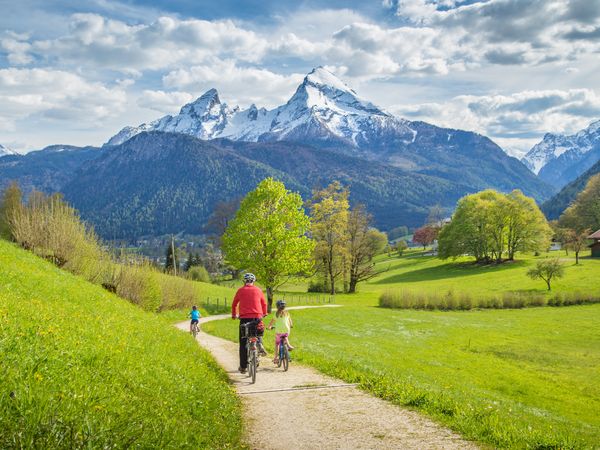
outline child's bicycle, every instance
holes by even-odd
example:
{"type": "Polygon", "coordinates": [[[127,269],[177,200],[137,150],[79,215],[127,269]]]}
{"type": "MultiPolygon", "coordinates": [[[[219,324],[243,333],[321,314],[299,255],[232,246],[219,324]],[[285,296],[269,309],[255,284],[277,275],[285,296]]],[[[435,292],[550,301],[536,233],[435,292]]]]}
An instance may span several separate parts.
{"type": "Polygon", "coordinates": [[[289,351],[287,347],[287,338],[283,338],[279,345],[279,357],[277,365],[278,368],[283,365],[284,371],[288,371],[289,365],[291,360],[289,351]]]}
{"type": "Polygon", "coordinates": [[[199,324],[198,323],[194,323],[191,328],[192,334],[195,339],[200,330],[199,328],[199,324]]]}

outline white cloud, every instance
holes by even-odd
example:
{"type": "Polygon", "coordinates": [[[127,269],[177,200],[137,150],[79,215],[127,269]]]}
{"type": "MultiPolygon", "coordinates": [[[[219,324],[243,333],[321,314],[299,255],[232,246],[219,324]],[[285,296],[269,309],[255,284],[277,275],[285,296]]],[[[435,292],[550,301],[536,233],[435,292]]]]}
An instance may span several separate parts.
{"type": "Polygon", "coordinates": [[[443,103],[431,103],[415,105],[397,105],[389,109],[397,114],[413,120],[418,119],[430,121],[438,125],[453,128],[473,130],[490,137],[503,145],[505,149],[514,154],[522,155],[547,132],[564,133],[573,133],[587,126],[592,121],[600,116],[600,95],[589,89],[572,89],[566,90],[524,91],[508,95],[461,95],[443,103]]]}
{"type": "Polygon", "coordinates": [[[161,90],[144,90],[137,101],[138,106],[150,109],[164,113],[172,114],[178,112],[181,106],[193,100],[193,96],[187,92],[173,91],[168,92],[161,90]]]}
{"type": "Polygon", "coordinates": [[[169,17],[161,17],[152,23],[137,25],[131,25],[95,14],[85,13],[71,16],[68,34],[57,39],[45,40],[33,40],[17,48],[15,43],[8,42],[3,46],[9,57],[15,59],[34,58],[39,61],[56,61],[62,64],[82,64],[106,69],[139,71],[163,69],[180,64],[190,64],[199,63],[214,55],[229,55],[243,61],[257,61],[262,59],[268,41],[257,36],[254,32],[240,28],[230,21],[181,20],[169,17]]]}
{"type": "Polygon", "coordinates": [[[172,71],[163,77],[163,83],[165,87],[170,88],[184,89],[195,92],[195,97],[214,86],[223,96],[221,100],[231,104],[238,104],[245,106],[255,102],[259,106],[272,107],[280,104],[290,97],[294,89],[301,81],[304,74],[281,75],[265,69],[250,67],[240,67],[232,60],[220,60],[214,59],[209,64],[194,66],[187,69],[180,69],[172,71]]]}
{"type": "Polygon", "coordinates": [[[10,130],[14,129],[16,121],[34,116],[46,120],[72,121],[75,126],[89,126],[106,119],[112,115],[120,112],[126,107],[126,92],[119,86],[110,87],[97,82],[90,82],[75,74],[58,70],[36,69],[22,69],[10,68],[0,70],[0,121],[4,130],[10,130]]]}

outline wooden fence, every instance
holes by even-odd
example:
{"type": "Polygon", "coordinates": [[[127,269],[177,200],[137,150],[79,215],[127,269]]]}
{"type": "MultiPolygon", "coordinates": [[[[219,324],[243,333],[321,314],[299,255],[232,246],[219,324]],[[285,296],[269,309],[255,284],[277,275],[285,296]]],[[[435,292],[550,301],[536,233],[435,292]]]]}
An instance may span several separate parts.
{"type": "MultiPolygon", "coordinates": [[[[274,303],[278,300],[284,300],[288,306],[332,304],[334,301],[334,296],[321,294],[293,293],[283,293],[275,295],[274,303]]],[[[206,309],[213,311],[227,311],[231,306],[232,299],[225,297],[207,297],[199,303],[206,309]]]]}

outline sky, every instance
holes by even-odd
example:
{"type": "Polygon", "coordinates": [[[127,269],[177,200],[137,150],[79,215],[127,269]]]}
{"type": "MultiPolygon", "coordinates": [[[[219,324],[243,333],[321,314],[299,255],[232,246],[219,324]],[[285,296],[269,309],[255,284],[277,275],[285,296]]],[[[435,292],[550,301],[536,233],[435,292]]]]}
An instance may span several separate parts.
{"type": "Polygon", "coordinates": [[[287,101],[308,71],[320,65],[332,71],[362,96],[388,111],[409,120],[423,120],[436,125],[474,131],[489,136],[510,154],[520,157],[547,133],[574,133],[600,118],[600,0],[360,0],[356,1],[276,0],[85,0],[0,0],[0,143],[22,153],[54,144],[101,145],[126,125],[137,125],[179,111],[180,107],[214,86],[225,103],[246,107],[253,103],[270,109],[287,101]]]}

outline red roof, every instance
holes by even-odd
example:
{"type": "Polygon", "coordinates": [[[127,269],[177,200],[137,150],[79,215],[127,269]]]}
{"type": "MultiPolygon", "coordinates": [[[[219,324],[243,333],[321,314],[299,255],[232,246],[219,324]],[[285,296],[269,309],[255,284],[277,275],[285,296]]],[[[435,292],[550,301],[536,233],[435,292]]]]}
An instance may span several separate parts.
{"type": "Polygon", "coordinates": [[[600,230],[599,230],[595,232],[589,236],[587,237],[590,239],[600,239],[600,230]]]}

